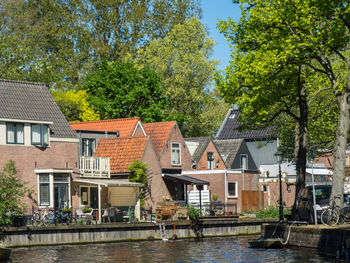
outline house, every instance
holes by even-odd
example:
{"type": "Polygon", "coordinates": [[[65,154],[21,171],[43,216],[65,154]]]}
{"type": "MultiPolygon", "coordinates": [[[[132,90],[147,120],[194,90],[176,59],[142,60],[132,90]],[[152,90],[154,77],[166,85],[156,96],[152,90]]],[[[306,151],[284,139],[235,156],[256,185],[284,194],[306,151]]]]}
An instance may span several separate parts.
{"type": "Polygon", "coordinates": [[[258,173],[254,162],[243,140],[226,140],[214,141],[209,137],[199,137],[195,138],[187,138],[185,139],[192,155],[192,159],[194,163],[193,170],[183,171],[183,174],[211,182],[208,188],[211,192],[211,196],[218,195],[218,200],[225,204],[225,212],[229,214],[233,213],[235,214],[243,212],[243,209],[249,209],[242,204],[242,199],[245,191],[256,191],[258,188],[258,173]]]}
{"type": "Polygon", "coordinates": [[[146,134],[150,136],[160,163],[162,176],[168,192],[168,194],[163,196],[154,196],[155,192],[154,189],[152,195],[158,202],[164,200],[170,200],[177,201],[183,204],[188,203],[187,186],[193,186],[197,185],[203,187],[204,185],[208,185],[208,182],[189,177],[182,174],[182,171],[191,169],[192,164],[191,155],[179,128],[175,121],[170,121],[166,122],[146,123],[143,124],[146,134]]]}
{"type": "Polygon", "coordinates": [[[31,213],[32,209],[70,207],[72,206],[72,192],[71,187],[72,179],[77,176],[78,170],[78,153],[79,141],[76,134],[71,128],[58,106],[55,102],[48,89],[44,84],[28,82],[6,80],[0,79],[0,167],[2,167],[11,160],[15,161],[17,172],[17,176],[23,181],[28,182],[27,186],[34,192],[31,197],[24,200],[27,206],[27,213],[31,213]]]}
{"type": "MultiPolygon", "coordinates": [[[[128,182],[128,174],[130,173],[127,167],[130,163],[124,158],[133,158],[128,155],[136,153],[133,150],[135,140],[132,140],[133,136],[147,139],[139,117],[131,118],[90,121],[86,122],[76,122],[70,124],[73,130],[75,130],[79,139],[79,177],[74,180],[74,187],[76,194],[74,201],[75,207],[79,208],[88,207],[98,210],[100,215],[103,209],[111,205],[125,209],[125,207],[132,207],[136,212],[136,216],[139,217],[138,198],[141,184],[128,182]],[[116,164],[124,166],[125,170],[122,172],[116,168],[116,164]],[[124,201],[116,202],[114,196],[119,196],[123,200],[129,200],[128,202],[124,201]],[[114,139],[123,139],[128,137],[128,140],[119,140],[118,143],[112,143],[114,139]],[[99,149],[97,155],[94,153],[100,144],[100,140],[102,144],[99,149]],[[107,144],[112,149],[105,149],[107,144]],[[114,154],[117,148],[119,155],[114,154]],[[107,139],[111,139],[108,144],[107,139]],[[114,199],[110,200],[111,195],[114,199]]],[[[133,160],[141,160],[141,157],[135,155],[133,160]]]]}
{"type": "Polygon", "coordinates": [[[250,153],[258,169],[261,164],[275,164],[276,162],[274,155],[277,151],[278,145],[278,139],[275,135],[273,127],[268,127],[264,129],[256,130],[249,130],[239,131],[237,128],[241,125],[238,119],[240,115],[239,110],[233,109],[229,109],[227,114],[216,135],[216,140],[240,139],[244,140],[250,153]]]}

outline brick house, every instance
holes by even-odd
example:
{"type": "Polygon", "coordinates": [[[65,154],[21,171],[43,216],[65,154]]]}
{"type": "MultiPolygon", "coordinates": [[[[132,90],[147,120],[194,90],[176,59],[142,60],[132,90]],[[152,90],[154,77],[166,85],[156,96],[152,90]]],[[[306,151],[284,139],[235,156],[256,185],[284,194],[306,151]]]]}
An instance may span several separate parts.
{"type": "MultiPolygon", "coordinates": [[[[162,191],[162,194],[166,192],[166,195],[158,196],[154,198],[158,202],[166,199],[180,202],[182,204],[188,203],[187,186],[202,185],[208,185],[208,182],[187,176],[182,174],[183,171],[191,169],[192,164],[191,155],[179,128],[175,121],[170,121],[168,122],[146,123],[143,124],[146,134],[150,136],[160,163],[162,177],[167,191],[162,191]]],[[[160,189],[155,188],[152,192],[153,197],[155,192],[159,192],[160,189]]]]}
{"type": "Polygon", "coordinates": [[[186,138],[186,143],[192,155],[192,159],[194,163],[193,170],[183,171],[183,174],[210,182],[208,188],[211,192],[211,198],[213,194],[218,195],[218,200],[225,204],[225,213],[242,213],[242,191],[247,190],[258,190],[258,173],[254,162],[243,140],[226,140],[214,141],[209,137],[197,137],[195,138],[186,138]]]}
{"type": "Polygon", "coordinates": [[[110,205],[120,207],[136,207],[136,216],[139,216],[138,201],[138,195],[141,185],[139,184],[128,182],[128,177],[129,171],[126,167],[134,160],[141,160],[140,156],[135,155],[134,142],[133,137],[147,139],[139,117],[134,118],[114,119],[71,123],[72,130],[75,130],[79,139],[79,156],[80,164],[79,177],[74,180],[73,185],[76,193],[73,199],[76,208],[89,207],[98,210],[100,215],[103,209],[110,205]],[[116,164],[124,166],[124,170],[117,169],[116,164]],[[124,158],[132,158],[131,162],[124,158]],[[117,149],[119,156],[115,153],[117,149]],[[94,153],[98,149],[97,155],[94,153]],[[134,157],[129,155],[134,153],[134,157]],[[121,140],[126,138],[129,140],[121,140]],[[115,143],[113,139],[117,140],[115,143]]]}
{"type": "Polygon", "coordinates": [[[16,161],[17,175],[22,181],[28,182],[27,186],[33,190],[32,197],[24,200],[27,206],[27,213],[31,213],[32,209],[47,208],[71,207],[72,203],[71,192],[71,185],[72,179],[78,174],[78,139],[75,133],[71,128],[45,85],[38,83],[4,80],[0,80],[0,167],[3,167],[10,160],[16,161]]]}

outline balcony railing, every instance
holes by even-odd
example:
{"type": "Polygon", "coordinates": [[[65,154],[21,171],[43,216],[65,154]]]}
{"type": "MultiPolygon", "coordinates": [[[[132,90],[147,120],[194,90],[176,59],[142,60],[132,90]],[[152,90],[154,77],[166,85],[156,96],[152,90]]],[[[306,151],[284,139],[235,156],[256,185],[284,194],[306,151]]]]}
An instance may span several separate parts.
{"type": "Polygon", "coordinates": [[[81,177],[89,177],[106,178],[110,178],[110,158],[108,157],[97,157],[85,156],[81,156],[80,159],[80,171],[81,177]]]}

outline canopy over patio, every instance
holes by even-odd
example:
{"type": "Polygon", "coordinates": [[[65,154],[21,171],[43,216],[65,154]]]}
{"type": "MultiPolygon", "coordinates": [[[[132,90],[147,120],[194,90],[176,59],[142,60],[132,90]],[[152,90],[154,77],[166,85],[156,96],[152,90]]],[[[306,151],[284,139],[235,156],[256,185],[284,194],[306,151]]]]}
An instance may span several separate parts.
{"type": "MultiPolygon", "coordinates": [[[[74,178],[73,183],[88,184],[98,185],[98,207],[99,215],[101,215],[102,208],[101,201],[101,187],[103,186],[108,188],[108,201],[111,206],[136,206],[138,202],[139,189],[143,186],[143,184],[113,179],[98,179],[74,178]]],[[[99,219],[100,221],[100,216],[99,219]]]]}

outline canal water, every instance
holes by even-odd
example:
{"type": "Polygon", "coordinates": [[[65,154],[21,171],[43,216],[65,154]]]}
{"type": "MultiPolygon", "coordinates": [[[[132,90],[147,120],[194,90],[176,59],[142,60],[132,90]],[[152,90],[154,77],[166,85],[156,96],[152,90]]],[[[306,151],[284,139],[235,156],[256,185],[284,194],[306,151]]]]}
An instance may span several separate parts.
{"type": "Polygon", "coordinates": [[[318,255],[316,250],[310,249],[291,248],[275,249],[256,249],[250,248],[247,241],[253,237],[233,237],[207,238],[197,241],[192,239],[169,241],[153,241],[131,242],[79,245],[51,246],[47,246],[24,248],[14,248],[9,262],[14,263],[20,262],[30,263],[53,262],[58,263],[99,262],[104,263],[127,262],[179,262],[177,263],[187,262],[281,262],[285,263],[290,262],[329,262],[329,260],[318,255]]]}

